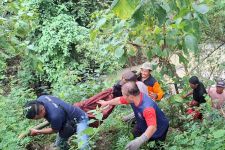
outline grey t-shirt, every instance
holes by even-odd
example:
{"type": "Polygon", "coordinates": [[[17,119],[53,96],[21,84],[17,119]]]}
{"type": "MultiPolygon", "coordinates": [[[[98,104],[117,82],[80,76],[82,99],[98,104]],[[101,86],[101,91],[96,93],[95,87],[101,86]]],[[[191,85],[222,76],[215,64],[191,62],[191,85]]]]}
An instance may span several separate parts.
{"type": "Polygon", "coordinates": [[[141,93],[143,93],[147,95],[148,95],[148,91],[147,87],[143,82],[139,81],[136,82],[136,83],[141,93]]]}

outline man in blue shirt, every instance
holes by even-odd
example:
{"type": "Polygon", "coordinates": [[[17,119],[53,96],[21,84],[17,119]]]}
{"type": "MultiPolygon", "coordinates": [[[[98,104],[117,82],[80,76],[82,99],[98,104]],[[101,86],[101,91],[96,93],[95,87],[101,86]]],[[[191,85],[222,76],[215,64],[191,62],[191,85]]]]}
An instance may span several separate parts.
{"type": "MultiPolygon", "coordinates": [[[[156,141],[157,146],[160,146],[159,141],[163,141],[165,140],[169,125],[169,121],[161,110],[155,102],[147,95],[143,93],[141,93],[136,83],[135,82],[131,82],[129,81],[122,86],[122,97],[117,97],[109,101],[99,101],[99,105],[100,104],[104,107],[108,105],[113,105],[130,104],[133,110],[137,122],[133,131],[133,134],[136,138],[127,144],[125,149],[128,150],[138,150],[141,146],[143,144],[147,142],[148,141],[156,141]]],[[[163,147],[157,147],[160,149],[163,147]]]]}
{"type": "Polygon", "coordinates": [[[67,142],[69,137],[76,132],[77,132],[78,136],[78,141],[82,143],[81,149],[88,149],[88,136],[82,133],[88,126],[88,118],[85,112],[79,108],[75,106],[69,104],[61,100],[60,99],[50,95],[41,95],[37,100],[31,101],[25,104],[24,108],[26,116],[29,119],[39,119],[44,118],[50,123],[51,127],[38,130],[34,129],[30,129],[30,134],[31,136],[35,136],[41,134],[45,134],[58,133],[55,144],[54,143],[55,146],[61,148],[59,149],[65,150],[69,149],[69,146],[67,142]]]}

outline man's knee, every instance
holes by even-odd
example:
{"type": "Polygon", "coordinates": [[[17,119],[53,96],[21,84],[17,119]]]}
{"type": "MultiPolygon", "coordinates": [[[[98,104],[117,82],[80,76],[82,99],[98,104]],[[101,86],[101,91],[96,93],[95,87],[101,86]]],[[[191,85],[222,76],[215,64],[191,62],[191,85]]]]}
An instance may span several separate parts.
{"type": "Polygon", "coordinates": [[[54,145],[54,147],[60,150],[68,150],[69,148],[68,142],[67,144],[68,139],[61,138],[58,134],[55,142],[54,145]]]}

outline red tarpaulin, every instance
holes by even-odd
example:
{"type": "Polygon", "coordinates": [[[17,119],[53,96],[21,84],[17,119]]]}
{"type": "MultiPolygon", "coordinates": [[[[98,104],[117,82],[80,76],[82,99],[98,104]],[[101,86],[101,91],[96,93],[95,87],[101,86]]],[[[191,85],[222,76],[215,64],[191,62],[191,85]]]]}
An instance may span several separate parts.
{"type": "MultiPolygon", "coordinates": [[[[107,89],[88,99],[75,103],[74,104],[74,105],[79,107],[88,114],[89,119],[95,119],[95,116],[91,113],[90,113],[87,111],[94,110],[95,110],[97,106],[100,107],[100,104],[96,103],[100,100],[104,100],[107,101],[112,99],[113,98],[113,94],[112,93],[113,89],[112,88],[108,88],[110,89],[107,89]]],[[[102,111],[103,115],[103,119],[106,119],[110,114],[114,108],[114,106],[110,106],[108,107],[102,111]]],[[[95,122],[90,124],[89,126],[93,127],[97,127],[103,122],[99,122],[98,120],[96,121],[95,122]]]]}

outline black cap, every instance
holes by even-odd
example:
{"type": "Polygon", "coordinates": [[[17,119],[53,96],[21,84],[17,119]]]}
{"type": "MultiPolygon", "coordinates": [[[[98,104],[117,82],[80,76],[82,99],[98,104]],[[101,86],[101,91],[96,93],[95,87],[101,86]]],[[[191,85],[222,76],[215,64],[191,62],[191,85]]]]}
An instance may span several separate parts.
{"type": "Polygon", "coordinates": [[[39,114],[39,107],[42,103],[36,100],[32,100],[34,101],[28,101],[24,106],[24,114],[26,117],[26,118],[30,119],[34,119],[35,116],[39,114]]]}
{"type": "Polygon", "coordinates": [[[199,80],[197,76],[193,76],[189,79],[189,83],[194,84],[199,84],[199,80]]]}

